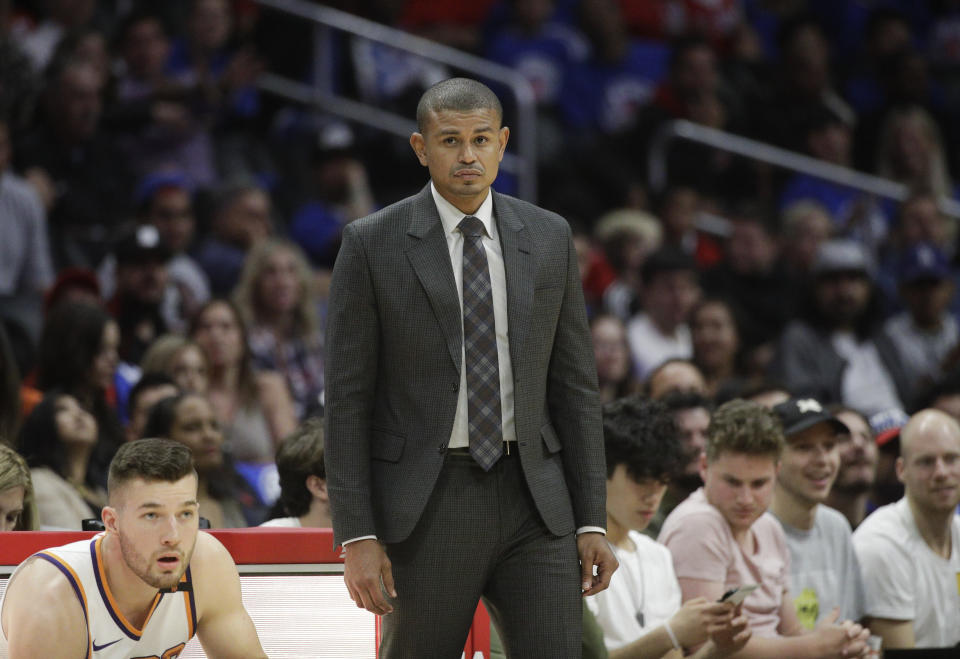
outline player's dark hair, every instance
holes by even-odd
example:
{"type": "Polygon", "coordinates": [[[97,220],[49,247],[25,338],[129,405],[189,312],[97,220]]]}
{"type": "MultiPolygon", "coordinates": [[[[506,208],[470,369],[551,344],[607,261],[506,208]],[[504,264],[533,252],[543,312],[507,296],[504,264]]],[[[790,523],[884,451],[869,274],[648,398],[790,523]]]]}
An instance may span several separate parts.
{"type": "Polygon", "coordinates": [[[169,439],[148,438],[137,440],[123,444],[118,450],[110,464],[108,480],[108,496],[125,483],[138,478],[147,481],[176,482],[190,474],[196,475],[190,449],[183,444],[169,439]]]}
{"type": "Polygon", "coordinates": [[[324,436],[322,418],[316,417],[307,420],[283,440],[276,454],[276,463],[281,488],[280,501],[287,515],[299,517],[308,513],[313,496],[306,486],[306,478],[312,475],[325,479],[324,450],[324,436]]]}
{"type": "Polygon", "coordinates": [[[494,92],[481,82],[467,78],[452,78],[437,83],[426,90],[421,97],[417,107],[416,116],[419,133],[424,133],[429,115],[444,111],[452,111],[461,112],[490,109],[494,110],[501,124],[503,119],[503,111],[501,103],[494,92]]]}
{"type": "Polygon", "coordinates": [[[613,401],[603,406],[603,428],[608,479],[612,476],[617,466],[623,463],[630,478],[638,482],[645,479],[667,480],[677,475],[685,464],[685,460],[673,417],[661,402],[639,396],[631,396],[613,401]]]}

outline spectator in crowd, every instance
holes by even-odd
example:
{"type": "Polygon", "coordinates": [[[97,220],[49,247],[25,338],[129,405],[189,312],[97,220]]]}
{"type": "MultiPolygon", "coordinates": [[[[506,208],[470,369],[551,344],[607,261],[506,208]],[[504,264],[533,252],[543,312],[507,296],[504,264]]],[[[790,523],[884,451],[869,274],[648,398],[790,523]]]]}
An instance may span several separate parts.
{"type": "Polygon", "coordinates": [[[600,294],[603,308],[625,322],[639,309],[643,265],[650,254],[658,249],[662,238],[662,230],[656,218],[645,212],[633,209],[617,209],[604,214],[598,221],[593,233],[601,247],[605,260],[601,263],[610,269],[609,279],[600,294]]]}
{"type": "Polygon", "coordinates": [[[624,323],[616,316],[609,314],[599,314],[592,319],[590,324],[601,402],[606,403],[639,392],[640,384],[633,375],[633,367],[624,323]]]}
{"type": "Polygon", "coordinates": [[[740,334],[739,325],[731,303],[719,298],[707,298],[700,301],[692,310],[690,316],[690,324],[692,347],[692,359],[703,374],[706,384],[706,394],[712,398],[726,381],[740,376],[740,334]]]}
{"type": "Polygon", "coordinates": [[[215,298],[202,307],[194,319],[191,329],[191,337],[203,350],[207,360],[209,381],[208,397],[226,437],[227,448],[237,461],[259,463],[273,463],[276,445],[296,428],[296,417],[291,396],[282,375],[274,372],[254,372],[246,330],[239,312],[232,303],[215,298]]]}
{"type": "Polygon", "coordinates": [[[739,651],[751,636],[745,618],[735,618],[734,606],[700,597],[681,604],[681,596],[669,550],[642,533],[655,515],[672,476],[682,468],[685,456],[670,415],[662,403],[640,398],[626,398],[604,405],[603,418],[607,473],[607,535],[623,571],[620,578],[613,580],[609,589],[586,601],[603,630],[606,647],[618,658],[660,657],[699,647],[696,657],[724,657],[739,651]]]}
{"type": "Polygon", "coordinates": [[[631,318],[627,325],[628,338],[638,378],[646,379],[654,367],[671,358],[689,358],[692,354],[692,345],[688,323],[690,311],[699,298],[700,289],[696,265],[691,256],[674,249],[662,248],[648,257],[642,267],[642,293],[643,311],[631,318]]]}
{"type": "Polygon", "coordinates": [[[7,445],[0,443],[0,532],[13,531],[33,531],[38,529],[36,502],[29,468],[23,458],[15,451],[7,445]]]}
{"type": "Polygon", "coordinates": [[[826,505],[842,513],[852,528],[856,529],[863,520],[876,507],[871,500],[872,491],[876,481],[878,451],[870,424],[866,417],[854,409],[837,405],[828,408],[840,422],[847,427],[848,433],[839,437],[840,466],[826,501],[826,505]]]}
{"type": "Polygon", "coordinates": [[[695,392],[701,394],[706,394],[706,386],[704,378],[698,367],[690,359],[672,358],[661,363],[651,372],[645,384],[645,389],[650,398],[658,400],[673,392],[695,392]]]}
{"type": "Polygon", "coordinates": [[[879,176],[905,184],[909,189],[927,191],[936,199],[956,197],[956,191],[950,175],[939,128],[931,115],[919,105],[909,105],[890,109],[884,120],[879,141],[877,161],[877,172],[879,176]]]}
{"type": "Polygon", "coordinates": [[[851,540],[851,527],[842,514],[824,505],[839,471],[841,439],[849,435],[849,429],[812,398],[794,398],[773,408],[784,426],[785,444],[770,510],[782,525],[790,553],[790,586],[798,622],[807,629],[814,629],[817,623],[838,608],[842,619],[860,621],[865,611],[863,580],[851,540]]]}
{"type": "Polygon", "coordinates": [[[20,371],[13,352],[12,346],[4,326],[0,322],[0,445],[14,446],[17,438],[21,420],[21,411],[23,407],[23,386],[21,382],[20,371]]]}
{"type": "MultiPolygon", "coordinates": [[[[874,200],[858,190],[830,180],[805,174],[795,174],[785,185],[780,198],[780,210],[799,200],[813,200],[823,205],[831,215],[835,233],[852,237],[863,243],[872,251],[876,250],[888,233],[890,219],[887,212],[874,200]]],[[[843,167],[851,167],[851,134],[850,123],[834,112],[822,107],[815,107],[804,117],[802,132],[805,138],[805,151],[813,157],[826,163],[843,167]]]]}
{"type": "Polygon", "coordinates": [[[42,104],[44,120],[35,130],[24,136],[16,151],[16,167],[34,186],[48,212],[51,245],[55,264],[61,267],[69,265],[95,267],[105,254],[105,239],[127,213],[130,187],[129,170],[124,160],[109,137],[100,130],[102,79],[96,67],[87,61],[67,60],[49,73],[42,104]]]}
{"type": "Polygon", "coordinates": [[[897,475],[896,464],[900,456],[900,431],[910,418],[902,410],[892,409],[869,416],[870,425],[877,448],[877,459],[876,476],[871,498],[874,509],[900,500],[904,494],[904,487],[897,475]]]}
{"type": "Polygon", "coordinates": [[[224,437],[210,403],[205,397],[195,394],[180,394],[159,401],[151,408],[142,437],[165,438],[180,442],[190,448],[198,475],[198,500],[203,516],[209,520],[211,528],[234,528],[255,525],[263,521],[265,513],[261,504],[223,452],[224,437]]]}
{"type": "Polygon", "coordinates": [[[82,302],[62,302],[50,310],[47,316],[40,342],[37,384],[40,390],[47,393],[57,390],[74,398],[82,408],[93,415],[98,433],[98,439],[91,461],[92,482],[105,488],[109,462],[122,441],[122,429],[112,399],[120,336],[117,324],[101,307],[82,302]]]}
{"type": "Polygon", "coordinates": [[[146,350],[153,341],[168,330],[162,312],[164,298],[168,283],[168,265],[171,255],[170,251],[161,241],[157,228],[149,224],[129,228],[120,238],[114,250],[116,262],[116,289],[106,308],[116,320],[120,331],[119,355],[121,360],[129,364],[136,365],[140,363],[146,350]]]}
{"type": "Polygon", "coordinates": [[[323,424],[321,418],[315,417],[304,421],[294,433],[284,439],[277,452],[276,460],[280,481],[280,502],[287,517],[272,519],[260,525],[271,527],[313,527],[328,528],[332,526],[329,508],[324,460],[323,424]]]}
{"type": "Polygon", "coordinates": [[[960,421],[960,369],[955,365],[930,386],[922,390],[917,398],[911,411],[917,411],[928,408],[941,410],[960,421]]]}
{"type": "Polygon", "coordinates": [[[38,524],[44,528],[80,530],[84,519],[99,518],[100,509],[106,502],[104,489],[94,476],[91,463],[98,440],[98,426],[94,416],[82,408],[74,396],[58,391],[47,392],[44,398],[24,421],[19,442],[21,452],[30,467],[38,514],[38,524]]]}
{"type": "Polygon", "coordinates": [[[798,396],[808,396],[827,403],[841,402],[871,414],[893,408],[903,409],[910,397],[904,368],[893,345],[876,324],[876,295],[871,283],[872,263],[862,246],[848,240],[832,240],[820,246],[814,266],[810,307],[805,317],[793,322],[784,330],[771,366],[773,375],[784,382],[788,389],[798,396]]]}
{"type": "Polygon", "coordinates": [[[915,395],[941,377],[948,358],[957,346],[960,335],[956,318],[947,311],[955,290],[946,256],[933,245],[922,243],[908,248],[903,254],[900,266],[900,294],[906,310],[886,320],[882,329],[897,351],[906,374],[908,390],[915,395]]]}
{"type": "Polygon", "coordinates": [[[144,370],[143,374],[131,390],[128,399],[129,420],[125,428],[125,442],[133,441],[142,437],[144,428],[153,405],[161,400],[180,394],[180,389],[171,377],[165,373],[149,370],[144,370]]]}
{"type": "Polygon", "coordinates": [[[197,260],[209,278],[212,295],[225,296],[231,292],[239,279],[247,253],[254,245],[268,237],[272,231],[272,204],[267,191],[257,185],[242,182],[226,185],[219,190],[213,202],[211,229],[211,234],[199,248],[197,260]]]}
{"type": "Polygon", "coordinates": [[[92,0],[47,0],[42,3],[44,11],[44,19],[19,37],[19,45],[27,55],[36,72],[42,72],[50,61],[59,42],[68,31],[85,26],[92,19],[97,3],[92,0]]]}
{"type": "Polygon", "coordinates": [[[715,601],[728,589],[754,584],[759,585],[742,603],[753,634],[743,651],[747,657],[792,657],[855,656],[863,651],[868,633],[857,624],[847,621],[836,625],[837,611],[828,616],[811,632],[799,623],[789,588],[789,552],[783,530],[775,518],[766,512],[771,502],[784,441],[782,427],[773,412],[755,403],[734,399],[714,411],[700,468],[704,485],[676,508],[665,521],[659,540],[670,550],[684,601],[700,597],[715,601]]]}
{"type": "Polygon", "coordinates": [[[703,483],[699,473],[701,457],[706,445],[706,438],[711,416],[711,407],[709,402],[700,392],[678,390],[667,393],[660,399],[672,417],[682,449],[683,462],[679,470],[670,477],[666,492],[654,517],[643,532],[655,539],[659,534],[664,521],[673,509],[691,494],[701,487],[703,483]]]}
{"type": "Polygon", "coordinates": [[[53,283],[54,277],[47,231],[46,212],[34,189],[23,179],[10,170],[12,155],[12,140],[8,122],[0,116],[0,217],[4,218],[0,225],[0,297],[19,301],[33,301],[53,283]]]}
{"type": "Polygon", "coordinates": [[[898,502],[884,506],[866,518],[854,534],[854,545],[863,569],[867,595],[867,613],[872,631],[882,637],[884,649],[954,647],[960,640],[960,627],[956,623],[960,610],[960,593],[957,588],[957,575],[960,571],[960,519],[955,512],[960,499],[960,427],[956,420],[937,410],[924,410],[914,415],[901,431],[901,456],[896,463],[897,474],[905,487],[905,496],[898,502]]]}
{"type": "Polygon", "coordinates": [[[681,249],[694,257],[700,269],[706,269],[717,264],[723,256],[720,246],[711,236],[697,229],[696,220],[700,210],[701,196],[697,189],[689,185],[676,184],[669,187],[663,192],[658,208],[658,214],[662,221],[665,245],[681,249]]]}
{"type": "Polygon", "coordinates": [[[159,234],[160,242],[168,249],[172,256],[167,266],[169,284],[164,301],[163,313],[166,324],[172,329],[179,332],[185,331],[188,321],[211,296],[210,285],[205,273],[190,253],[194,241],[196,226],[190,185],[184,174],[171,172],[154,174],[144,179],[137,190],[138,215],[141,223],[155,226],[159,234]]]}
{"type": "Polygon", "coordinates": [[[762,350],[769,353],[769,345],[774,341],[795,311],[794,296],[788,284],[786,273],[780,260],[776,233],[762,208],[740,205],[729,215],[730,233],[724,244],[724,258],[718,265],[704,274],[702,280],[708,295],[727,298],[741,313],[740,346],[745,353],[762,350]]]}
{"type": "Polygon", "coordinates": [[[164,374],[171,378],[178,388],[185,392],[206,395],[209,385],[207,358],[202,348],[194,340],[175,334],[168,334],[158,338],[146,352],[141,363],[141,368],[144,373],[155,372],[164,374]]]}
{"type": "Polygon", "coordinates": [[[346,123],[331,122],[319,129],[316,144],[311,155],[311,178],[308,184],[309,199],[294,212],[290,222],[289,235],[306,253],[315,267],[332,270],[340,242],[342,228],[348,223],[372,213],[376,207],[366,167],[354,145],[353,131],[346,123]]]}
{"type": "Polygon", "coordinates": [[[249,349],[256,370],[282,373],[293,399],[296,417],[301,420],[316,413],[321,407],[320,397],[323,391],[323,348],[318,316],[318,302],[309,265],[303,252],[296,244],[283,239],[271,238],[255,246],[248,255],[234,298],[248,332],[249,349]]]}
{"type": "Polygon", "coordinates": [[[717,406],[735,399],[739,398],[757,403],[771,410],[774,406],[789,399],[792,395],[782,384],[773,380],[763,378],[754,380],[731,380],[719,389],[713,401],[717,406]]]}
{"type": "Polygon", "coordinates": [[[811,199],[799,199],[783,207],[780,216],[780,255],[791,285],[798,286],[805,285],[809,279],[817,251],[820,245],[831,237],[834,227],[829,211],[818,201],[811,199]]]}
{"type": "Polygon", "coordinates": [[[123,62],[123,72],[117,81],[106,118],[119,135],[119,141],[139,177],[172,170],[180,171],[191,185],[204,187],[213,185],[217,179],[212,138],[208,129],[212,119],[211,104],[204,101],[204,90],[179,79],[166,71],[171,48],[169,34],[164,19],[151,7],[135,10],[123,18],[116,30],[117,51],[123,62]]]}

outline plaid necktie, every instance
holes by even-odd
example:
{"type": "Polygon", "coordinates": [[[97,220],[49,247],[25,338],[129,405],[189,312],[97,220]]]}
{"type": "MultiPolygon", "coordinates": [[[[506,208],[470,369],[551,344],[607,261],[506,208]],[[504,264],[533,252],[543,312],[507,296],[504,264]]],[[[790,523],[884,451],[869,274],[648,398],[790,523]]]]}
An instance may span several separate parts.
{"type": "Polygon", "coordinates": [[[477,217],[467,216],[457,225],[464,239],[463,250],[463,323],[470,453],[480,466],[488,471],[502,454],[502,424],[498,356],[496,341],[493,302],[486,254],[481,240],[485,233],[485,227],[477,217]]]}

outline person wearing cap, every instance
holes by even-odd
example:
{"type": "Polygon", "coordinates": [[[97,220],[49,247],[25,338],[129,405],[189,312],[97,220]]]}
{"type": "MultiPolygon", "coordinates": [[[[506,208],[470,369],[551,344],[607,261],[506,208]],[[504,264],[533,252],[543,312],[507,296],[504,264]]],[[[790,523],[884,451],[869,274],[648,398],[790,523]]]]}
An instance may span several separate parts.
{"type": "Polygon", "coordinates": [[[960,499],[960,423],[941,411],[927,409],[914,414],[900,432],[901,456],[896,463],[897,476],[905,485],[905,496],[897,502],[882,507],[866,518],[853,535],[854,547],[863,569],[867,598],[867,613],[872,631],[882,637],[884,648],[946,648],[960,644],[960,519],[956,512],[960,499]]]}
{"type": "Polygon", "coordinates": [[[692,355],[692,342],[687,322],[690,312],[700,297],[699,279],[695,261],[692,257],[674,248],[662,248],[649,256],[643,264],[642,271],[643,288],[642,293],[643,311],[632,317],[627,325],[629,342],[638,378],[645,379],[656,366],[669,359],[676,358],[689,359],[692,355]]]}
{"type": "Polygon", "coordinates": [[[182,172],[162,172],[149,175],[140,184],[136,196],[140,222],[157,227],[161,243],[172,253],[167,266],[169,281],[163,307],[164,318],[169,327],[177,331],[185,331],[187,322],[211,296],[210,284],[206,274],[189,252],[193,244],[196,226],[192,196],[192,183],[182,172]]]}
{"type": "Polygon", "coordinates": [[[121,360],[130,364],[138,364],[152,341],[168,330],[161,311],[168,280],[167,264],[171,256],[170,250],[162,243],[156,227],[149,225],[140,225],[129,230],[121,236],[114,250],[116,261],[116,290],[107,307],[120,326],[121,338],[119,352],[121,360]]]}
{"type": "Polygon", "coordinates": [[[828,408],[848,429],[849,433],[839,437],[840,466],[825,505],[842,513],[852,528],[856,529],[866,516],[877,507],[873,499],[873,490],[877,481],[878,449],[875,436],[868,419],[858,411],[848,407],[837,405],[828,408]]]}
{"type": "Polygon", "coordinates": [[[758,586],[744,598],[742,611],[748,618],[753,635],[739,656],[768,659],[860,656],[866,649],[867,630],[851,620],[836,624],[839,612],[830,612],[812,631],[805,628],[798,619],[790,585],[790,554],[784,532],[776,517],[766,513],[773,496],[784,443],[782,425],[773,411],[755,403],[735,398],[716,409],[713,415],[699,469],[704,485],[673,510],[664,523],[658,541],[669,548],[684,602],[701,596],[717,601],[730,589],[754,585],[758,586]]]}
{"type": "Polygon", "coordinates": [[[954,293],[954,286],[947,257],[939,248],[926,242],[908,247],[902,257],[899,280],[899,293],[906,310],[888,319],[883,330],[896,348],[907,374],[909,387],[914,393],[931,384],[942,374],[946,359],[960,338],[957,320],[948,310],[954,293]]]}
{"type": "Polygon", "coordinates": [[[786,442],[782,456],[770,511],[782,524],[790,554],[791,592],[798,620],[806,629],[812,629],[837,607],[843,620],[861,620],[865,606],[862,576],[851,541],[851,526],[841,513],[824,505],[839,472],[841,441],[850,434],[849,428],[812,398],[794,398],[773,407],[783,426],[786,442]]]}
{"type": "Polygon", "coordinates": [[[887,336],[877,329],[875,297],[871,279],[873,265],[863,246],[851,240],[835,239],[820,245],[814,264],[809,308],[805,316],[790,323],[781,335],[771,365],[771,374],[797,396],[812,397],[824,404],[843,403],[870,414],[892,408],[904,409],[910,397],[906,372],[896,348],[887,336]]]}
{"type": "Polygon", "coordinates": [[[594,230],[594,236],[601,247],[603,260],[593,267],[598,270],[610,269],[610,280],[600,294],[603,308],[626,322],[639,306],[642,284],[641,269],[648,256],[660,247],[663,231],[657,217],[638,209],[616,209],[600,217],[594,230]]]}

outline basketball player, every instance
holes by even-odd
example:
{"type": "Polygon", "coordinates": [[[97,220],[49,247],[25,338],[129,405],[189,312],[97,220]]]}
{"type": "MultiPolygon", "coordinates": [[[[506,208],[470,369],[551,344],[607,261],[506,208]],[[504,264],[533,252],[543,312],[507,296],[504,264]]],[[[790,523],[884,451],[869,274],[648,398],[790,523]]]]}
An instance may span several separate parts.
{"type": "Polygon", "coordinates": [[[37,553],[22,563],[12,576],[0,609],[0,656],[15,659],[117,659],[133,657],[148,659],[176,659],[195,632],[209,658],[266,658],[254,626],[242,604],[239,577],[229,552],[212,536],[198,531],[197,477],[188,447],[170,440],[144,439],[122,445],[109,467],[108,506],[101,512],[106,531],[95,537],[37,553]]]}

